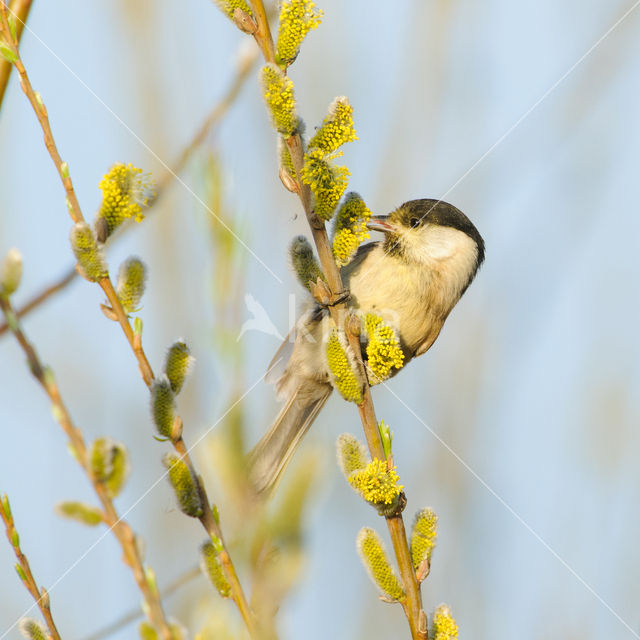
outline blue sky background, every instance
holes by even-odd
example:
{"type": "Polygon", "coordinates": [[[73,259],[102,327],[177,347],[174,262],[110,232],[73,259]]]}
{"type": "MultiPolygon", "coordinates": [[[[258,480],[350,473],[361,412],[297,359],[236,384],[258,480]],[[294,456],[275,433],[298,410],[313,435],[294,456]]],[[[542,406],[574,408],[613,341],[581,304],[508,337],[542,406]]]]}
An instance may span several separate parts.
{"type": "MultiPolygon", "coordinates": [[[[387,3],[324,1],[324,24],[310,35],[291,71],[301,114],[312,130],[335,95],[347,95],[354,106],[359,140],[344,150],[354,188],[378,215],[413,197],[442,197],[468,213],[486,239],[488,260],[430,352],[374,394],[378,415],[393,426],[395,458],[408,495],[407,521],[421,506],[432,505],[440,516],[439,544],[422,594],[427,611],[444,600],[452,607],[464,638],[639,638],[638,593],[640,356],[638,299],[640,114],[640,10],[631,1],[533,2],[446,0],[387,3]]],[[[242,36],[210,2],[81,2],[35,3],[21,51],[34,85],[47,105],[55,137],[87,216],[100,205],[99,180],[113,162],[132,162],[158,175],[174,159],[230,81],[242,36]]],[[[64,636],[82,638],[139,602],[139,596],[110,535],[74,564],[102,533],[55,518],[51,506],[62,499],[92,497],[84,477],[69,461],[63,438],[13,339],[0,337],[1,490],[9,492],[24,547],[39,581],[47,586],[64,576],[51,592],[52,608],[64,636]]],[[[190,442],[195,440],[228,409],[229,374],[214,346],[211,250],[195,161],[148,219],[109,251],[112,268],[132,252],[142,256],[151,268],[144,308],[144,344],[154,366],[160,367],[165,348],[180,335],[190,343],[198,364],[180,405],[190,442]]],[[[133,505],[161,473],[161,447],[151,439],[148,397],[121,332],[99,312],[99,289],[79,280],[24,321],[26,332],[56,373],[72,414],[89,439],[108,433],[130,445],[134,472],[119,504],[121,512],[133,505]]],[[[379,603],[354,550],[359,527],[384,525],[350,491],[332,460],[335,437],[345,431],[360,433],[355,410],[334,397],[314,426],[306,447],[316,446],[327,466],[307,523],[308,560],[304,580],[279,612],[282,638],[398,638],[405,629],[400,609],[379,603]]],[[[282,283],[247,252],[245,292],[254,296],[283,335],[287,329],[289,294],[302,295],[287,266],[285,244],[306,227],[296,199],[282,189],[276,173],[275,142],[254,73],[220,128],[206,142],[224,164],[225,200],[244,225],[243,239],[282,283]]],[[[16,245],[24,256],[25,272],[17,303],[64,272],[71,262],[64,195],[27,102],[13,77],[0,114],[0,255],[16,245]]],[[[193,563],[201,530],[176,511],[167,482],[160,482],[126,517],[147,540],[147,554],[162,586],[193,563]]],[[[11,549],[0,544],[0,636],[32,602],[14,575],[11,549]]],[[[259,380],[279,342],[274,336],[245,333],[246,389],[259,380]]],[[[255,440],[277,410],[271,388],[260,382],[244,401],[255,440]]],[[[205,445],[196,454],[201,468],[208,462],[205,445]]],[[[169,611],[185,608],[179,597],[168,602],[169,611]]],[[[114,637],[133,637],[133,627],[114,637]]]]}

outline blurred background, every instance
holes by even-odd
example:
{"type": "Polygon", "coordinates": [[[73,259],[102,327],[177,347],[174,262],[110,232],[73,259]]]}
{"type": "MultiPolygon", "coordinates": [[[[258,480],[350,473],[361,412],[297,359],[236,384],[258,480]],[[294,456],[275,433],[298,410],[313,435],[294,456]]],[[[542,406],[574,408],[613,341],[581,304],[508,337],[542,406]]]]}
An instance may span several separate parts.
{"type": "MultiPolygon", "coordinates": [[[[486,239],[487,261],[429,353],[373,394],[378,415],[393,428],[395,458],[408,498],[406,521],[420,508],[431,505],[439,515],[439,541],[422,595],[427,612],[443,601],[451,606],[464,638],[637,638],[640,631],[639,584],[640,400],[638,167],[640,159],[640,8],[630,0],[589,0],[585,2],[440,0],[386,3],[322,0],[323,24],[309,35],[292,70],[300,113],[311,131],[336,95],[349,96],[360,140],[344,148],[351,185],[379,215],[412,198],[445,198],[468,214],[486,239]]],[[[282,188],[277,173],[276,141],[260,94],[255,65],[234,102],[149,214],[108,250],[112,273],[130,253],[142,257],[151,271],[142,311],[145,350],[158,370],[166,349],[178,336],[187,340],[198,362],[179,403],[189,444],[220,511],[224,528],[242,555],[245,522],[225,473],[224,452],[241,422],[248,448],[278,412],[272,389],[260,379],[280,341],[275,335],[239,329],[252,316],[244,296],[263,307],[278,333],[284,335],[304,296],[288,267],[286,244],[307,227],[296,198],[282,188]],[[207,207],[230,226],[248,249],[231,238],[207,207]],[[231,421],[224,415],[242,394],[231,421]]],[[[238,59],[251,54],[251,43],[207,0],[187,2],[34,2],[21,50],[35,88],[43,95],[62,157],[67,161],[86,217],[100,206],[99,180],[114,162],[131,162],[161,178],[236,78],[238,59]]],[[[66,441],[12,336],[0,335],[0,488],[9,494],[24,550],[40,583],[50,588],[53,614],[64,637],[85,638],[138,605],[140,596],[113,537],[54,516],[54,503],[71,498],[94,502],[90,485],[66,452],[66,441]]],[[[147,558],[163,588],[195,563],[203,529],[178,511],[168,482],[159,482],[165,446],[154,441],[146,391],[121,330],[99,312],[100,288],[78,279],[23,320],[25,331],[56,375],[72,415],[89,440],[106,434],[128,444],[134,469],[117,508],[146,540],[147,558]]],[[[383,521],[349,489],[335,462],[334,443],[340,432],[362,433],[355,408],[334,396],[313,427],[300,455],[316,471],[305,505],[294,584],[279,608],[277,623],[281,638],[408,638],[401,608],[380,603],[354,548],[358,529],[372,525],[387,538],[383,521]]],[[[13,75],[0,114],[0,256],[15,246],[23,253],[25,273],[15,306],[58,278],[72,265],[64,194],[42,141],[40,128],[13,75]]],[[[198,576],[165,601],[166,609],[195,632],[213,615],[228,630],[237,625],[236,612],[198,576]]],[[[0,543],[0,636],[33,603],[14,573],[10,545],[0,543]]],[[[109,637],[135,637],[131,625],[109,637]]]]}

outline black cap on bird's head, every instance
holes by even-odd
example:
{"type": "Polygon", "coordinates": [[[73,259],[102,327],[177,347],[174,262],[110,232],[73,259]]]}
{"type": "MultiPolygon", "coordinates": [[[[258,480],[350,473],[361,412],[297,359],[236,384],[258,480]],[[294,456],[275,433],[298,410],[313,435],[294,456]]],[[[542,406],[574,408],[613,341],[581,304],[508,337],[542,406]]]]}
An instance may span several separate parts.
{"type": "Polygon", "coordinates": [[[383,232],[387,237],[385,245],[389,253],[403,252],[403,236],[410,235],[411,229],[420,230],[429,226],[434,227],[448,227],[462,232],[475,242],[477,249],[477,268],[484,261],[485,247],[483,239],[477,229],[465,214],[454,206],[441,200],[431,199],[419,199],[406,202],[386,216],[373,216],[367,224],[369,229],[383,232]]]}

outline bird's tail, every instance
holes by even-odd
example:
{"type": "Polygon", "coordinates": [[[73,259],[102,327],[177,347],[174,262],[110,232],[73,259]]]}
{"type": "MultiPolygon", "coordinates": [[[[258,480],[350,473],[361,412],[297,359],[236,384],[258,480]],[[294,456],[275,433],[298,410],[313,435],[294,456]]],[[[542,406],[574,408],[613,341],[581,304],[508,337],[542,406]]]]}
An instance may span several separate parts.
{"type": "Polygon", "coordinates": [[[307,384],[302,384],[293,391],[269,430],[253,449],[249,457],[249,481],[256,494],[266,495],[274,488],[300,442],[331,394],[332,387],[324,384],[313,385],[311,390],[307,384]]]}

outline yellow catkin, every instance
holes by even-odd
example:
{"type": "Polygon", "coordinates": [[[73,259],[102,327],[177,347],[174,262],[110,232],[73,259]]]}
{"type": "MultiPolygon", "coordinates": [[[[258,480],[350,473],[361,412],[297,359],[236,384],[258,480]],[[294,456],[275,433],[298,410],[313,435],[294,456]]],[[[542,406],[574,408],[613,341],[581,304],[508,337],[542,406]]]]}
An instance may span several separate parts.
{"type": "Polygon", "coordinates": [[[458,636],[458,627],[452,615],[449,606],[442,604],[435,609],[432,619],[432,630],[429,637],[435,640],[457,640],[458,636]]]}
{"type": "Polygon", "coordinates": [[[369,528],[363,528],[358,535],[357,546],[363,562],[372,580],[382,592],[384,595],[393,600],[400,600],[404,598],[405,594],[400,582],[393,570],[386,555],[380,538],[374,530],[369,528]]]}
{"type": "Polygon", "coordinates": [[[117,497],[125,483],[130,470],[127,448],[122,444],[114,441],[109,438],[98,438],[93,442],[89,451],[89,460],[94,478],[104,485],[111,498],[117,497]]]}
{"type": "Polygon", "coordinates": [[[189,373],[193,366],[195,359],[191,354],[188,346],[184,342],[179,340],[170,347],[166,355],[164,372],[168,379],[172,390],[176,395],[179,394],[189,373]]]}
{"type": "Polygon", "coordinates": [[[238,8],[244,11],[251,16],[254,16],[248,4],[245,0],[215,0],[215,4],[230,18],[233,18],[233,15],[236,8],[238,8]]]}
{"type": "Polygon", "coordinates": [[[305,236],[297,236],[292,242],[289,249],[291,262],[300,283],[309,290],[311,283],[315,283],[319,277],[324,280],[324,277],[314,253],[312,246],[305,236]]]}
{"type": "Polygon", "coordinates": [[[399,369],[403,366],[404,354],[400,346],[399,341],[393,328],[383,322],[381,317],[375,314],[370,313],[365,315],[364,323],[368,338],[368,343],[366,348],[367,362],[369,370],[373,375],[370,384],[376,384],[388,378],[393,368],[399,369]]]}
{"type": "Polygon", "coordinates": [[[307,147],[320,149],[325,153],[333,153],[343,144],[357,140],[356,132],[353,119],[353,109],[346,97],[340,96],[335,99],[329,108],[329,112],[316,132],[309,142],[307,147]]]}
{"type": "Polygon", "coordinates": [[[305,155],[305,160],[301,175],[302,181],[309,186],[314,196],[315,201],[314,212],[322,219],[326,221],[331,219],[340,199],[346,190],[348,183],[349,170],[343,166],[335,166],[330,162],[330,158],[322,149],[316,148],[308,151],[305,155]]]}
{"type": "Polygon", "coordinates": [[[57,504],[55,509],[57,514],[62,517],[74,520],[88,526],[97,526],[103,522],[102,512],[98,508],[76,501],[65,501],[57,504]]]}
{"type": "Polygon", "coordinates": [[[276,46],[276,59],[280,65],[289,65],[296,59],[302,42],[310,30],[315,29],[321,23],[322,11],[315,9],[315,4],[309,0],[283,0],[280,13],[278,34],[276,46]]]}
{"type": "Polygon", "coordinates": [[[135,312],[139,307],[145,289],[147,272],[145,264],[138,257],[130,257],[120,266],[116,288],[116,292],[124,310],[127,314],[135,312]]]}
{"type": "Polygon", "coordinates": [[[152,184],[150,174],[143,174],[142,169],[135,167],[131,164],[118,163],[113,165],[102,179],[99,184],[103,197],[98,217],[103,218],[106,223],[108,237],[125,219],[133,218],[139,223],[143,218],[143,209],[147,207],[150,199],[153,195],[152,184]]]}
{"type": "Polygon", "coordinates": [[[295,111],[296,106],[293,89],[293,83],[275,64],[267,64],[262,68],[261,77],[264,98],[271,117],[274,128],[281,134],[288,137],[294,134],[298,125],[298,121],[295,111]]]}
{"type": "Polygon", "coordinates": [[[433,550],[435,546],[437,534],[437,516],[431,508],[424,508],[416,514],[411,536],[410,549],[414,568],[416,572],[424,560],[430,559],[433,550]]]}
{"type": "Polygon", "coordinates": [[[368,463],[368,458],[365,447],[356,437],[348,433],[339,435],[336,443],[337,451],[337,458],[340,467],[347,480],[352,473],[365,467],[368,463]]]}
{"type": "Polygon", "coordinates": [[[334,384],[345,400],[359,404],[362,400],[362,382],[354,372],[353,363],[345,347],[342,343],[339,336],[338,331],[334,329],[331,333],[328,340],[326,350],[328,366],[331,372],[334,384]]]}
{"type": "Polygon", "coordinates": [[[183,459],[174,454],[166,454],[163,459],[163,463],[168,470],[168,475],[170,483],[174,489],[180,508],[187,515],[193,517],[200,517],[203,512],[200,494],[195,480],[188,466],[183,459]]]}
{"type": "Polygon", "coordinates": [[[404,485],[398,485],[399,479],[394,467],[388,470],[386,461],[378,459],[374,459],[363,468],[354,471],[348,476],[348,480],[351,486],[366,500],[374,505],[391,504],[398,496],[404,485]]]}
{"type": "Polygon", "coordinates": [[[371,212],[362,199],[357,193],[351,192],[345,198],[338,211],[335,221],[334,234],[332,244],[333,253],[337,264],[341,267],[349,263],[354,256],[359,246],[369,235],[366,225],[371,216],[371,212]]]}
{"type": "Polygon", "coordinates": [[[216,589],[222,597],[227,598],[231,596],[231,589],[223,570],[219,560],[219,554],[211,542],[205,542],[200,549],[200,563],[201,569],[209,579],[211,583],[216,589]]]}
{"type": "Polygon", "coordinates": [[[94,234],[92,230],[86,222],[78,222],[72,228],[70,236],[71,246],[79,266],[83,274],[88,280],[96,282],[108,276],[108,268],[103,253],[98,245],[94,234]]]}
{"type": "Polygon", "coordinates": [[[31,618],[22,618],[20,621],[18,626],[22,636],[30,640],[48,640],[49,636],[39,622],[31,618]]]}

